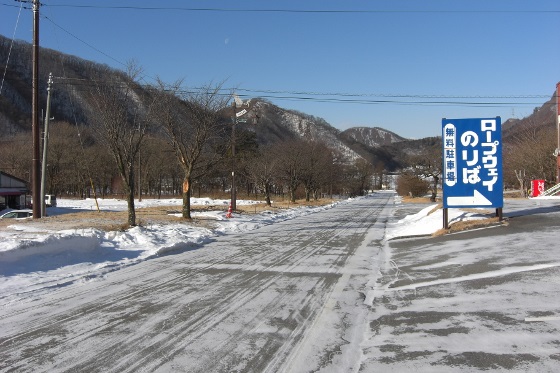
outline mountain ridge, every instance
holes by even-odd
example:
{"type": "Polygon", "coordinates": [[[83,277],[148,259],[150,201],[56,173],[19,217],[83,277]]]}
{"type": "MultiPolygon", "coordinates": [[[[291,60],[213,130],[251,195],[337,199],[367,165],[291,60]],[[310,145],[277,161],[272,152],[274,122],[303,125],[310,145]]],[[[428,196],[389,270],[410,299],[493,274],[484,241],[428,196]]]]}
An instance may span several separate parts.
{"type": "MultiPolygon", "coordinates": [[[[282,108],[264,99],[254,98],[250,116],[254,119],[242,127],[256,133],[258,143],[265,144],[297,138],[322,141],[339,152],[350,162],[371,155],[371,149],[397,141],[402,141],[402,137],[380,127],[339,130],[323,119],[293,110],[282,108]],[[254,126],[249,123],[256,121],[258,116],[258,125],[254,126]],[[361,139],[369,139],[365,144],[361,144],[361,139]],[[379,139],[378,143],[370,139],[379,139]],[[363,133],[358,138],[357,133],[363,133]],[[356,146],[357,141],[361,146],[356,146]]],[[[41,72],[53,73],[55,80],[51,102],[51,112],[57,121],[64,121],[78,125],[91,123],[91,111],[87,90],[92,84],[92,80],[101,75],[115,74],[121,80],[126,81],[126,73],[108,66],[50,49],[41,48],[39,53],[41,72]]],[[[0,59],[7,61],[10,54],[2,91],[0,95],[0,134],[12,134],[31,130],[31,44],[17,40],[11,45],[12,41],[0,34],[0,59]]],[[[39,107],[44,108],[46,104],[46,96],[48,73],[41,73],[39,79],[39,107]]]]}
{"type": "MultiPolygon", "coordinates": [[[[282,108],[263,98],[254,98],[248,114],[249,122],[240,124],[241,129],[255,133],[258,144],[264,145],[298,138],[323,142],[337,151],[350,163],[358,159],[365,159],[373,165],[382,164],[386,170],[392,171],[405,167],[409,156],[419,154],[424,149],[434,146],[435,137],[413,140],[404,138],[389,130],[379,127],[357,126],[342,131],[334,127],[322,118],[317,117],[294,110],[282,108]]],[[[147,89],[131,81],[123,71],[108,66],[50,49],[40,48],[40,65],[42,73],[39,78],[39,107],[44,108],[46,104],[46,97],[48,73],[53,73],[55,80],[51,104],[51,112],[56,121],[63,121],[77,125],[88,125],[91,121],[92,106],[88,97],[88,90],[94,86],[95,79],[100,76],[112,74],[116,80],[130,84],[134,83],[135,89],[147,89]]],[[[0,135],[8,136],[23,132],[31,131],[31,69],[31,44],[20,41],[13,42],[0,34],[0,60],[7,61],[10,54],[0,97],[0,135]]],[[[555,124],[553,94],[552,98],[534,110],[532,114],[522,119],[507,119],[502,126],[504,144],[509,141],[525,128],[534,126],[551,128],[555,124]]]]}

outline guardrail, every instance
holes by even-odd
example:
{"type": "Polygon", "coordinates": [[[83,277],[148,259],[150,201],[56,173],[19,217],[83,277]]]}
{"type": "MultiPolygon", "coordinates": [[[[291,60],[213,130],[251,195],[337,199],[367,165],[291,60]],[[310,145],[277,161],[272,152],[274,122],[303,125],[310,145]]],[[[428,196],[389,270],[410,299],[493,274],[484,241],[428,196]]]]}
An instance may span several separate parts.
{"type": "Polygon", "coordinates": [[[554,186],[541,193],[541,196],[552,196],[558,193],[560,193],[560,184],[558,184],[554,186]]]}

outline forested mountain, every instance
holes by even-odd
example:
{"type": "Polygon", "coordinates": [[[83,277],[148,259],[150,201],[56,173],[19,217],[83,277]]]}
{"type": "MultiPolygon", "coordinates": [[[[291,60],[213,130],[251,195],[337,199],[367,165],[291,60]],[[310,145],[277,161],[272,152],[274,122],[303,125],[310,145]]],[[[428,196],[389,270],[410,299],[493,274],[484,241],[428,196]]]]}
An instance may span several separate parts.
{"type": "MultiPolygon", "coordinates": [[[[54,74],[54,82],[51,106],[51,111],[57,120],[72,123],[85,124],[89,123],[87,110],[90,105],[87,93],[92,81],[103,75],[112,74],[126,81],[125,73],[106,66],[48,49],[40,48],[39,71],[39,108],[45,108],[47,96],[47,85],[49,73],[54,74]]],[[[17,41],[10,48],[11,40],[0,35],[0,60],[8,64],[1,67],[7,69],[0,94],[0,134],[11,134],[31,130],[32,74],[32,49],[29,43],[17,41]]]]}
{"type": "MultiPolygon", "coordinates": [[[[365,156],[376,158],[383,162],[393,163],[389,154],[376,154],[379,147],[403,140],[400,136],[379,128],[348,130],[343,132],[333,127],[323,119],[295,111],[281,108],[265,100],[258,98],[251,100],[251,109],[247,123],[240,123],[240,127],[255,133],[258,144],[270,144],[291,139],[300,138],[322,142],[341,153],[349,162],[365,156]]],[[[39,107],[45,108],[48,76],[51,72],[54,77],[53,91],[51,101],[51,112],[55,120],[78,125],[87,125],[91,122],[92,106],[89,92],[95,80],[102,76],[106,80],[108,75],[113,75],[124,82],[128,79],[125,73],[107,66],[52,50],[42,48],[40,52],[39,107]]],[[[15,40],[10,52],[11,39],[0,36],[0,61],[8,61],[7,68],[0,96],[0,134],[8,135],[31,130],[31,44],[15,40]]]]}
{"type": "Polygon", "coordinates": [[[550,100],[545,103],[540,107],[536,107],[531,115],[521,119],[509,119],[503,123],[502,132],[504,141],[508,141],[516,136],[516,135],[530,127],[535,127],[535,125],[541,129],[554,128],[556,124],[556,120],[555,117],[556,109],[554,101],[555,98],[553,94],[550,100]]]}
{"type": "Polygon", "coordinates": [[[555,151],[558,145],[558,130],[556,126],[556,111],[554,93],[552,98],[541,106],[534,109],[532,114],[522,119],[511,119],[503,123],[502,134],[504,161],[504,181],[506,185],[524,192],[529,188],[531,180],[541,179],[546,181],[546,188],[556,183],[557,169],[555,151]]]}

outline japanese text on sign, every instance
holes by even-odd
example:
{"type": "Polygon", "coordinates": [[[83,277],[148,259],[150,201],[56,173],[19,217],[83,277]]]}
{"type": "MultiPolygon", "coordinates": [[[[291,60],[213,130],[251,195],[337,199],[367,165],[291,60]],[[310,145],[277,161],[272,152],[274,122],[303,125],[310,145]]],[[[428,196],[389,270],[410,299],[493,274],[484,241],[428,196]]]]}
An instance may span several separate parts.
{"type": "Polygon", "coordinates": [[[457,177],[462,177],[463,184],[479,184],[482,180],[482,185],[489,191],[493,191],[494,185],[498,179],[498,159],[496,155],[499,141],[494,139],[494,135],[496,131],[496,120],[482,120],[480,129],[484,139],[479,139],[479,133],[472,131],[467,131],[461,134],[459,139],[462,149],[459,155],[466,166],[462,170],[462,175],[457,175],[457,131],[454,125],[450,123],[444,127],[444,154],[445,184],[449,186],[455,185],[457,181],[457,177]],[[483,154],[479,154],[479,149],[475,147],[482,141],[480,145],[483,154]]]}
{"type": "Polygon", "coordinates": [[[443,156],[443,180],[444,192],[448,197],[446,201],[451,201],[450,205],[458,206],[462,205],[469,206],[480,204],[487,206],[492,205],[501,206],[503,199],[501,168],[501,125],[499,117],[490,119],[470,119],[444,120],[442,124],[443,156]]]}

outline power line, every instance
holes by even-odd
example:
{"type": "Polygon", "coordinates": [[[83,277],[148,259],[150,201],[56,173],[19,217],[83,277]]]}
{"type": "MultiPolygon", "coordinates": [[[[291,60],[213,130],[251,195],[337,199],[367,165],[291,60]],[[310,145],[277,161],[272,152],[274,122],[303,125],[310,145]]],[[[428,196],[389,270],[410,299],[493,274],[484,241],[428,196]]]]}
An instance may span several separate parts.
{"type": "Polygon", "coordinates": [[[259,8],[204,8],[182,7],[174,7],[152,6],[154,7],[138,6],[106,5],[87,5],[65,4],[45,4],[46,6],[55,7],[98,9],[111,9],[159,11],[165,10],[195,12],[235,12],[272,13],[306,13],[329,14],[374,14],[397,13],[414,13],[418,14],[429,13],[459,13],[463,14],[467,13],[560,13],[560,10],[461,10],[404,10],[390,9],[386,10],[350,9],[299,9],[277,8],[273,9],[259,8]]]}
{"type": "MultiPolygon", "coordinates": [[[[525,101],[529,99],[548,98],[548,95],[488,96],[449,95],[391,94],[376,94],[360,93],[352,94],[308,92],[272,91],[245,89],[236,88],[235,91],[245,93],[237,93],[243,98],[258,97],[264,99],[325,103],[371,105],[389,105],[444,106],[496,107],[527,106],[543,105],[542,102],[525,101]]],[[[75,89],[94,87],[120,87],[126,83],[118,82],[101,82],[83,78],[55,77],[60,85],[72,85],[75,89]]],[[[177,93],[187,95],[200,93],[205,88],[199,87],[180,89],[177,93]]],[[[231,95],[232,88],[223,88],[219,94],[225,97],[231,95]]]]}
{"type": "MultiPolygon", "coordinates": [[[[304,9],[282,8],[273,8],[269,9],[263,8],[231,8],[181,7],[149,6],[104,5],[89,5],[69,4],[59,3],[61,4],[44,3],[42,6],[55,8],[98,9],[125,10],[154,11],[174,11],[197,12],[260,13],[292,13],[325,14],[382,14],[399,13],[422,14],[438,13],[447,14],[482,14],[486,13],[491,14],[501,13],[508,14],[535,14],[560,13],[560,10],[546,9],[533,9],[517,10],[503,9],[487,10],[479,9],[471,10],[467,9],[457,10],[433,9],[434,10],[419,9],[388,9],[384,10],[380,9],[304,9]]],[[[0,6],[17,7],[14,4],[0,3],[0,6]]]]}
{"type": "Polygon", "coordinates": [[[0,95],[1,95],[6,75],[13,46],[17,29],[19,22],[20,17],[22,8],[23,8],[23,2],[20,3],[20,8],[17,17],[16,22],[13,33],[12,38],[10,45],[4,71],[0,85],[0,95]]]}
{"type": "Polygon", "coordinates": [[[508,95],[504,96],[500,95],[451,95],[403,94],[377,93],[361,93],[327,92],[294,91],[269,90],[235,88],[239,91],[256,92],[275,94],[290,94],[297,95],[330,96],[355,97],[383,97],[406,98],[447,98],[445,99],[459,98],[463,99],[465,98],[478,99],[482,98],[503,99],[515,99],[538,98],[549,98],[551,95],[538,95],[534,94],[528,95],[508,95]]]}
{"type": "Polygon", "coordinates": [[[41,16],[63,31],[72,37],[91,48],[99,53],[100,53],[114,61],[123,66],[126,66],[126,64],[120,61],[90,44],[76,36],[53,21],[53,20],[46,16],[41,16]]]}

